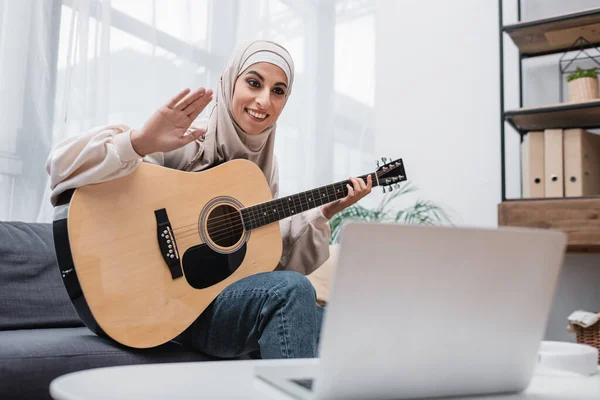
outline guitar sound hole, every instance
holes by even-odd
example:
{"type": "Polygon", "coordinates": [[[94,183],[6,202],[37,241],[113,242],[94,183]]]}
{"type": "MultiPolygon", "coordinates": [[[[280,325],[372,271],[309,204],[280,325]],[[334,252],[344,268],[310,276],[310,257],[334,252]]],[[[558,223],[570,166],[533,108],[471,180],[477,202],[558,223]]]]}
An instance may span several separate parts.
{"type": "Polygon", "coordinates": [[[220,247],[230,247],[239,242],[244,232],[243,225],[239,211],[228,205],[220,205],[213,209],[210,213],[207,219],[207,233],[211,240],[220,247]]]}

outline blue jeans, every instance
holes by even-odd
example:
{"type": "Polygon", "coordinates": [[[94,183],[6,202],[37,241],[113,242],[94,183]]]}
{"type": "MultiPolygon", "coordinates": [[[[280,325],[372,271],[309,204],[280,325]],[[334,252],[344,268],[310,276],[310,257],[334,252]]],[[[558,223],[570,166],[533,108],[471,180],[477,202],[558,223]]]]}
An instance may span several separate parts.
{"type": "Polygon", "coordinates": [[[200,316],[177,340],[184,344],[209,355],[221,358],[232,358],[259,351],[262,358],[266,359],[281,358],[310,358],[318,356],[318,345],[324,309],[316,304],[316,292],[307,277],[297,272],[287,271],[275,271],[252,275],[232,284],[223,291],[200,316]]]}

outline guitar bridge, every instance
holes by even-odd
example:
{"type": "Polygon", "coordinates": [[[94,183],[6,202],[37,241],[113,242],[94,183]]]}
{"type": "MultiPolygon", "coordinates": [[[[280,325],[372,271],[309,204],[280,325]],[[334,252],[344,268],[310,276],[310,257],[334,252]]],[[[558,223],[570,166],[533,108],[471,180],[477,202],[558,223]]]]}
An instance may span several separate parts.
{"type": "Polygon", "coordinates": [[[157,234],[158,242],[161,254],[171,273],[172,279],[176,279],[183,276],[180,259],[171,225],[167,215],[166,209],[155,210],[155,215],[157,223],[157,234]]]}

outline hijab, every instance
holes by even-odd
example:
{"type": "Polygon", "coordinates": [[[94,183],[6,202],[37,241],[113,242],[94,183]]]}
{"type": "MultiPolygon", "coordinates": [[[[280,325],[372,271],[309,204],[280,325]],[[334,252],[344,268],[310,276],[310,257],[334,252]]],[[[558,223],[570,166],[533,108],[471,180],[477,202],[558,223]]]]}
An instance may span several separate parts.
{"type": "Polygon", "coordinates": [[[284,106],[290,96],[294,77],[294,67],[292,58],[286,49],[274,42],[259,40],[238,45],[229,60],[220,78],[215,95],[216,102],[208,121],[207,131],[202,148],[189,164],[194,171],[200,171],[230,160],[241,158],[254,162],[263,172],[270,186],[274,167],[274,146],[276,127],[276,122],[269,126],[259,134],[251,135],[244,132],[234,119],[232,107],[233,94],[236,81],[240,74],[250,65],[261,62],[266,62],[279,66],[286,73],[288,80],[288,87],[286,91],[284,106]]]}

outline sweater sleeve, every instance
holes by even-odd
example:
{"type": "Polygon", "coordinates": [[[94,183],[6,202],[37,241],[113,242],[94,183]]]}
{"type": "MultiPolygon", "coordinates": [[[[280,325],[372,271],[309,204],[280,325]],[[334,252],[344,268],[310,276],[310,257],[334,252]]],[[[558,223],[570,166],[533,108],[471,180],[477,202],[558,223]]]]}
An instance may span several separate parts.
{"type": "Polygon", "coordinates": [[[65,139],[56,145],[50,153],[46,162],[46,169],[50,177],[51,203],[56,206],[59,195],[67,190],[90,184],[104,182],[128,175],[132,172],[143,162],[148,162],[172,168],[182,169],[186,165],[188,160],[197,153],[200,145],[199,141],[194,141],[183,147],[168,153],[155,153],[143,157],[136,153],[131,143],[130,136],[132,129],[124,125],[107,125],[94,128],[65,139]]]}
{"type": "MultiPolygon", "coordinates": [[[[280,221],[280,226],[283,242],[283,251],[281,259],[277,269],[284,270],[293,270],[301,273],[307,275],[311,273],[323,264],[329,257],[329,245],[330,229],[327,218],[323,214],[320,207],[319,207],[280,221]]],[[[271,183],[271,188],[274,198],[278,198],[279,192],[278,169],[276,158],[274,160],[273,173],[271,183]]]]}

